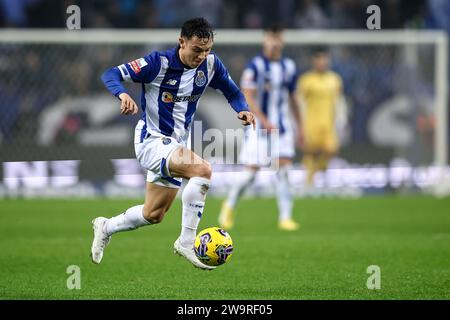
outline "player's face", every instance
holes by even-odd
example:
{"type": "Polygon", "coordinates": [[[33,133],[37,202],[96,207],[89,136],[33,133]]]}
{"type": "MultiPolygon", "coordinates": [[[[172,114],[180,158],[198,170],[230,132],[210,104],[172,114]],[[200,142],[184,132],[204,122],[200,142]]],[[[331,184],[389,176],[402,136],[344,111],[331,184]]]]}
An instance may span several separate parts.
{"type": "Polygon", "coordinates": [[[329,58],[328,54],[324,53],[318,53],[320,54],[316,54],[313,58],[313,69],[319,72],[324,72],[328,70],[329,66],[329,58]]]}
{"type": "Polygon", "coordinates": [[[283,41],[282,33],[280,32],[268,32],[264,35],[263,44],[263,52],[264,56],[270,60],[277,60],[281,58],[283,46],[284,46],[283,41]]]}
{"type": "Polygon", "coordinates": [[[213,38],[199,38],[196,36],[191,37],[193,38],[188,39],[183,37],[179,39],[180,49],[179,53],[181,59],[184,64],[192,68],[196,68],[206,59],[208,55],[211,51],[213,44],[213,38]]]}

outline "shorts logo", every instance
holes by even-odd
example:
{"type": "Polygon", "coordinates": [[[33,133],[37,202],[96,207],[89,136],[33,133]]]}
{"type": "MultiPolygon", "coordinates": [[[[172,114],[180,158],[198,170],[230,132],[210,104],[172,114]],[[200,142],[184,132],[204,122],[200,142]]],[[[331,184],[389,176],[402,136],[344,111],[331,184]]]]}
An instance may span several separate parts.
{"type": "Polygon", "coordinates": [[[173,102],[173,95],[169,92],[163,92],[162,95],[162,101],[166,103],[170,103],[173,102]]]}
{"type": "Polygon", "coordinates": [[[200,87],[204,86],[206,83],[206,77],[203,71],[198,71],[195,80],[195,84],[200,87]]]}
{"type": "Polygon", "coordinates": [[[163,144],[166,145],[170,144],[171,143],[171,139],[169,138],[163,138],[165,137],[161,138],[163,144]]]}

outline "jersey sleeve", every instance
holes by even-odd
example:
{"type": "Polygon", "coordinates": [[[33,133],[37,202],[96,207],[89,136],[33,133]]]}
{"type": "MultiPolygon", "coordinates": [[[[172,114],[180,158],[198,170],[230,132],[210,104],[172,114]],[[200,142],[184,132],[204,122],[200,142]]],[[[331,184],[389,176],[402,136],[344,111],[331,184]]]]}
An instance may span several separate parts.
{"type": "Polygon", "coordinates": [[[125,64],[120,65],[117,67],[124,81],[133,82],[144,83],[148,83],[154,80],[158,74],[161,67],[161,63],[160,56],[158,52],[154,52],[149,55],[129,62],[125,64]]]}
{"type": "Polygon", "coordinates": [[[215,70],[214,74],[209,86],[215,89],[220,91],[225,97],[234,110],[238,113],[242,111],[249,111],[245,98],[235,83],[232,79],[227,70],[223,64],[217,56],[213,56],[215,57],[215,62],[214,66],[215,70]]]}
{"type": "Polygon", "coordinates": [[[241,79],[241,88],[244,89],[256,89],[257,87],[257,78],[258,74],[256,66],[254,62],[250,62],[245,68],[242,74],[241,79]]]}
{"type": "Polygon", "coordinates": [[[102,74],[101,79],[103,82],[105,86],[110,92],[113,95],[117,97],[122,93],[127,93],[126,89],[124,87],[121,82],[123,81],[121,74],[118,68],[114,67],[106,71],[102,74]]]}
{"type": "Polygon", "coordinates": [[[288,73],[287,88],[290,94],[293,94],[296,89],[297,81],[299,76],[297,70],[295,63],[295,62],[290,59],[288,59],[286,63],[286,66],[288,73]]]}

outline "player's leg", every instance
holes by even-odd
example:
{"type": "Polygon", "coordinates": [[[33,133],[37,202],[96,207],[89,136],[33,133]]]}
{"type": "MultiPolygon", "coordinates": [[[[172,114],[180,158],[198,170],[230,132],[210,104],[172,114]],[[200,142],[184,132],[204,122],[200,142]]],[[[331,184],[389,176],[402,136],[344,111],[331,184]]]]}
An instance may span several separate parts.
{"type": "Polygon", "coordinates": [[[299,224],[293,220],[292,216],[293,212],[293,194],[292,194],[288,178],[288,169],[292,166],[292,162],[291,158],[279,158],[279,168],[276,174],[276,186],[277,200],[279,212],[279,221],[278,225],[280,229],[288,231],[293,231],[299,229],[299,224]]]}
{"type": "Polygon", "coordinates": [[[204,269],[214,269],[215,267],[206,266],[197,259],[194,250],[194,243],[198,226],[203,213],[206,197],[210,185],[211,173],[211,167],[209,163],[201,158],[190,150],[184,147],[181,147],[173,152],[169,160],[169,166],[168,170],[173,177],[181,177],[189,180],[184,189],[182,195],[182,227],[180,235],[174,244],[174,248],[175,252],[185,257],[195,266],[204,269]]]}
{"type": "Polygon", "coordinates": [[[246,128],[244,139],[243,139],[239,156],[239,162],[245,165],[245,169],[234,179],[227,197],[222,204],[221,210],[219,216],[219,225],[223,228],[227,230],[231,229],[234,225],[235,217],[235,208],[239,200],[246,190],[254,181],[257,173],[262,165],[266,165],[270,164],[270,157],[268,147],[268,139],[267,132],[258,129],[254,130],[250,128],[246,128]]]}
{"type": "Polygon", "coordinates": [[[321,156],[322,152],[326,149],[328,132],[327,128],[321,125],[314,124],[310,124],[308,128],[305,131],[305,155],[303,161],[303,163],[307,171],[306,185],[309,192],[314,192],[313,186],[314,184],[314,178],[317,172],[321,171],[323,163],[321,160],[321,156]]]}
{"type": "Polygon", "coordinates": [[[244,193],[247,188],[252,184],[260,168],[255,165],[248,165],[243,172],[240,173],[237,179],[235,179],[227,198],[222,204],[221,211],[219,217],[219,223],[221,227],[227,230],[232,228],[234,226],[235,212],[234,210],[240,198],[244,193]]]}
{"type": "Polygon", "coordinates": [[[306,171],[306,185],[307,187],[311,187],[313,186],[314,178],[315,175],[318,170],[317,162],[317,154],[314,152],[305,149],[304,154],[302,161],[304,167],[306,171]]]}
{"type": "Polygon", "coordinates": [[[157,224],[161,222],[165,214],[170,207],[179,189],[170,188],[147,182],[146,187],[145,204],[134,206],[128,209],[123,213],[109,219],[105,224],[105,231],[109,236],[115,233],[123,231],[133,230],[142,226],[153,224],[157,224]]]}
{"type": "Polygon", "coordinates": [[[279,139],[271,141],[271,147],[272,159],[275,159],[278,165],[276,175],[276,194],[279,214],[278,225],[280,229],[290,231],[296,230],[299,228],[299,224],[292,219],[293,203],[293,197],[288,178],[288,171],[292,166],[292,160],[295,156],[294,139],[294,132],[288,128],[286,128],[285,132],[279,135],[279,139]]]}
{"type": "Polygon", "coordinates": [[[326,151],[321,151],[318,155],[316,163],[317,163],[317,171],[326,171],[327,167],[328,169],[328,164],[330,160],[334,155],[333,153],[330,153],[326,151]]]}
{"type": "Polygon", "coordinates": [[[180,236],[180,241],[183,246],[188,246],[193,245],[196,234],[196,230],[204,210],[206,195],[210,185],[211,171],[211,167],[209,163],[201,158],[189,149],[182,147],[174,151],[170,159],[169,166],[169,172],[174,177],[182,177],[189,180],[184,189],[182,195],[183,212],[182,217],[182,230],[180,236]]]}
{"type": "Polygon", "coordinates": [[[328,164],[331,159],[336,155],[339,147],[338,141],[335,133],[333,132],[328,132],[324,138],[324,140],[323,147],[319,156],[318,157],[318,166],[319,170],[324,171],[328,168],[328,164]]]}
{"type": "Polygon", "coordinates": [[[154,224],[161,222],[165,214],[169,209],[177,193],[178,189],[162,186],[147,182],[146,189],[145,203],[131,207],[124,212],[118,215],[108,219],[103,217],[99,217],[93,220],[94,234],[94,239],[91,250],[92,261],[97,264],[101,262],[104,250],[106,246],[109,242],[112,235],[118,232],[133,230],[143,226],[154,224]]]}
{"type": "Polygon", "coordinates": [[[110,239],[111,235],[118,232],[132,230],[147,225],[159,223],[175,198],[178,188],[180,182],[165,176],[163,170],[166,159],[179,145],[173,138],[163,138],[157,136],[143,135],[143,131],[145,127],[144,121],[140,120],[136,126],[135,133],[135,148],[136,156],[142,167],[147,169],[146,199],[144,204],[133,206],[122,213],[109,219],[102,217],[97,218],[93,220],[94,234],[94,238],[91,249],[92,259],[94,263],[100,263],[103,255],[103,251],[110,239]]]}
{"type": "Polygon", "coordinates": [[[306,188],[309,189],[313,186],[314,177],[317,170],[317,150],[319,142],[319,135],[318,128],[314,126],[310,125],[309,126],[305,126],[304,131],[304,146],[302,163],[306,171],[306,188]]]}

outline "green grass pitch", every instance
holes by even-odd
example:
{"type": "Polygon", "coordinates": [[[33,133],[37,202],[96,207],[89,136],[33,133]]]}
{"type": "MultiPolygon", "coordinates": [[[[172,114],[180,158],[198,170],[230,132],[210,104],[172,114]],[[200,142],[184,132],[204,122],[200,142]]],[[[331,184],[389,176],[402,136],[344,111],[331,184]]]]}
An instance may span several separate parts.
{"type": "MultiPolygon", "coordinates": [[[[236,227],[229,232],[233,238],[235,251],[229,263],[211,272],[196,269],[182,258],[173,254],[172,245],[179,233],[181,221],[180,203],[177,199],[162,224],[114,235],[101,264],[96,266],[90,262],[89,254],[92,237],[91,219],[100,215],[111,217],[141,200],[0,200],[0,299],[328,299],[450,299],[450,198],[438,199],[423,197],[370,197],[360,199],[298,199],[295,203],[295,218],[301,222],[302,228],[297,232],[287,233],[276,229],[277,208],[275,199],[246,199],[239,203],[236,227]],[[70,275],[65,272],[69,265],[79,265],[81,273],[81,290],[69,290],[65,284],[70,275]],[[367,268],[371,265],[378,265],[381,271],[381,290],[367,289],[367,268]]],[[[216,224],[221,201],[209,198],[199,230],[216,224]]]]}

